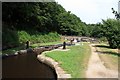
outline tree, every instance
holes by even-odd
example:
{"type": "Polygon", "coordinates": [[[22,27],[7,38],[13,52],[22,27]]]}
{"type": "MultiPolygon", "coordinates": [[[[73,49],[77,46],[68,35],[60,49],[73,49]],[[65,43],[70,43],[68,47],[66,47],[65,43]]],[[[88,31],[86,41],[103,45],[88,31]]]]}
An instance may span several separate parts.
{"type": "Polygon", "coordinates": [[[120,13],[119,13],[112,8],[111,8],[113,12],[111,13],[115,14],[116,19],[120,20],[120,13]]]}
{"type": "Polygon", "coordinates": [[[107,39],[111,48],[119,48],[120,46],[120,38],[119,40],[120,34],[120,26],[119,28],[120,24],[120,21],[119,20],[111,19],[107,19],[109,20],[104,21],[106,20],[103,20],[103,26],[102,27],[104,35],[107,39]]]}

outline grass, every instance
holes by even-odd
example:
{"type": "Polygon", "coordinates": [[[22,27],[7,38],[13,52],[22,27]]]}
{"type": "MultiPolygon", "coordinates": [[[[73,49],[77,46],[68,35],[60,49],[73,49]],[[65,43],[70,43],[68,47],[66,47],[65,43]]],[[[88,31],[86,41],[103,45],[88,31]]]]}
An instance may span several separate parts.
{"type": "Polygon", "coordinates": [[[116,49],[112,49],[107,46],[109,45],[104,44],[101,44],[97,45],[97,51],[101,53],[99,55],[102,61],[104,61],[104,65],[108,68],[111,69],[118,70],[118,59],[120,56],[120,54],[118,54],[118,50],[116,49]]]}
{"type": "Polygon", "coordinates": [[[109,47],[110,46],[104,43],[102,43],[98,45],[95,45],[100,48],[102,51],[107,52],[113,52],[118,53],[118,50],[117,49],[113,49],[109,47]]]}
{"type": "Polygon", "coordinates": [[[22,50],[20,49],[25,49],[25,47],[21,46],[22,47],[18,47],[5,50],[1,51],[3,55],[4,54],[12,54],[16,52],[17,51],[22,50]]]}
{"type": "Polygon", "coordinates": [[[41,43],[32,44],[30,47],[34,48],[40,46],[49,45],[53,45],[63,43],[60,41],[55,41],[57,42],[53,42],[41,43]]]}
{"type": "Polygon", "coordinates": [[[84,78],[85,76],[85,71],[86,71],[89,58],[90,54],[92,54],[89,52],[91,52],[90,50],[89,43],[83,43],[83,45],[75,46],[66,47],[70,49],[69,51],[54,51],[46,53],[45,55],[52,58],[58,62],[59,62],[60,65],[67,73],[72,74],[70,75],[74,78],[84,78]]]}
{"type": "Polygon", "coordinates": [[[52,33],[54,32],[45,33],[41,33],[36,31],[36,33],[34,30],[32,34],[32,32],[30,33],[29,33],[25,31],[18,31],[19,38],[19,42],[25,42],[29,40],[30,41],[33,43],[41,43],[54,42],[60,40],[60,35],[56,32],[52,33]]]}

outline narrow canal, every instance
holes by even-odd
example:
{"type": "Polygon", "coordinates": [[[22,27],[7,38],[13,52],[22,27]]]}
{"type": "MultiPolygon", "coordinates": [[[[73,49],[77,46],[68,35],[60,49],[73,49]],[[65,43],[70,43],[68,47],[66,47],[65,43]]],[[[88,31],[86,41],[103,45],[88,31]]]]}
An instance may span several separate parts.
{"type": "Polygon", "coordinates": [[[42,63],[37,59],[37,55],[33,53],[28,53],[26,54],[20,54],[22,55],[18,54],[17,56],[12,56],[3,58],[2,61],[2,76],[3,80],[5,78],[51,78],[52,80],[56,80],[57,78],[57,76],[55,70],[50,67],[47,65],[42,63]]]}

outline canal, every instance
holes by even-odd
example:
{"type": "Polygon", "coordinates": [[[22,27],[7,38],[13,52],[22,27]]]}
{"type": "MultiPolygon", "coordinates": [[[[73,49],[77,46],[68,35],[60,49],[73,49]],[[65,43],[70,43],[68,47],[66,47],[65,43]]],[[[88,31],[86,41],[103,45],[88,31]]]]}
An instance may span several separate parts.
{"type": "Polygon", "coordinates": [[[37,54],[30,52],[32,53],[28,52],[30,53],[20,54],[19,54],[15,56],[6,57],[2,58],[2,77],[3,79],[8,78],[49,78],[53,80],[56,80],[57,79],[57,75],[54,69],[53,69],[47,65],[41,62],[37,59],[37,54]]]}

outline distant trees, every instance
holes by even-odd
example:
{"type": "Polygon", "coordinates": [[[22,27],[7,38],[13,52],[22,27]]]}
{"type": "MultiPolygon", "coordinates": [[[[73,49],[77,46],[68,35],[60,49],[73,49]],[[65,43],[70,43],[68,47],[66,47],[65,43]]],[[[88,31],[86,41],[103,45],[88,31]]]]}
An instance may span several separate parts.
{"type": "Polygon", "coordinates": [[[92,31],[90,34],[91,37],[102,38],[102,37],[106,37],[107,40],[111,48],[116,48],[120,47],[120,20],[112,19],[108,19],[106,20],[102,20],[102,23],[93,24],[89,25],[87,25],[87,29],[88,31],[92,31]],[[88,28],[91,27],[91,30],[88,28]]]}
{"type": "Polygon", "coordinates": [[[83,24],[79,18],[75,15],[69,12],[65,12],[60,14],[57,16],[58,25],[59,27],[60,28],[58,32],[63,34],[64,35],[79,35],[82,33],[80,31],[84,25],[83,24]]]}
{"type": "Polygon", "coordinates": [[[111,48],[120,48],[120,14],[112,8],[113,14],[115,14],[116,19],[111,19],[103,20],[103,26],[100,27],[102,32],[100,33],[104,34],[102,35],[106,37],[111,48]]]}
{"type": "Polygon", "coordinates": [[[100,38],[104,36],[102,26],[104,25],[101,23],[96,23],[98,24],[94,24],[92,25],[92,29],[91,36],[93,37],[100,38]]]}
{"type": "Polygon", "coordinates": [[[96,37],[97,38],[101,38],[105,37],[107,40],[111,48],[120,48],[120,14],[112,8],[113,14],[115,14],[116,19],[112,19],[102,20],[102,22],[101,23],[93,24],[87,24],[87,28],[86,26],[87,30],[86,28],[87,32],[86,30],[86,36],[96,37]],[[88,33],[89,31],[89,35],[88,33]]]}

